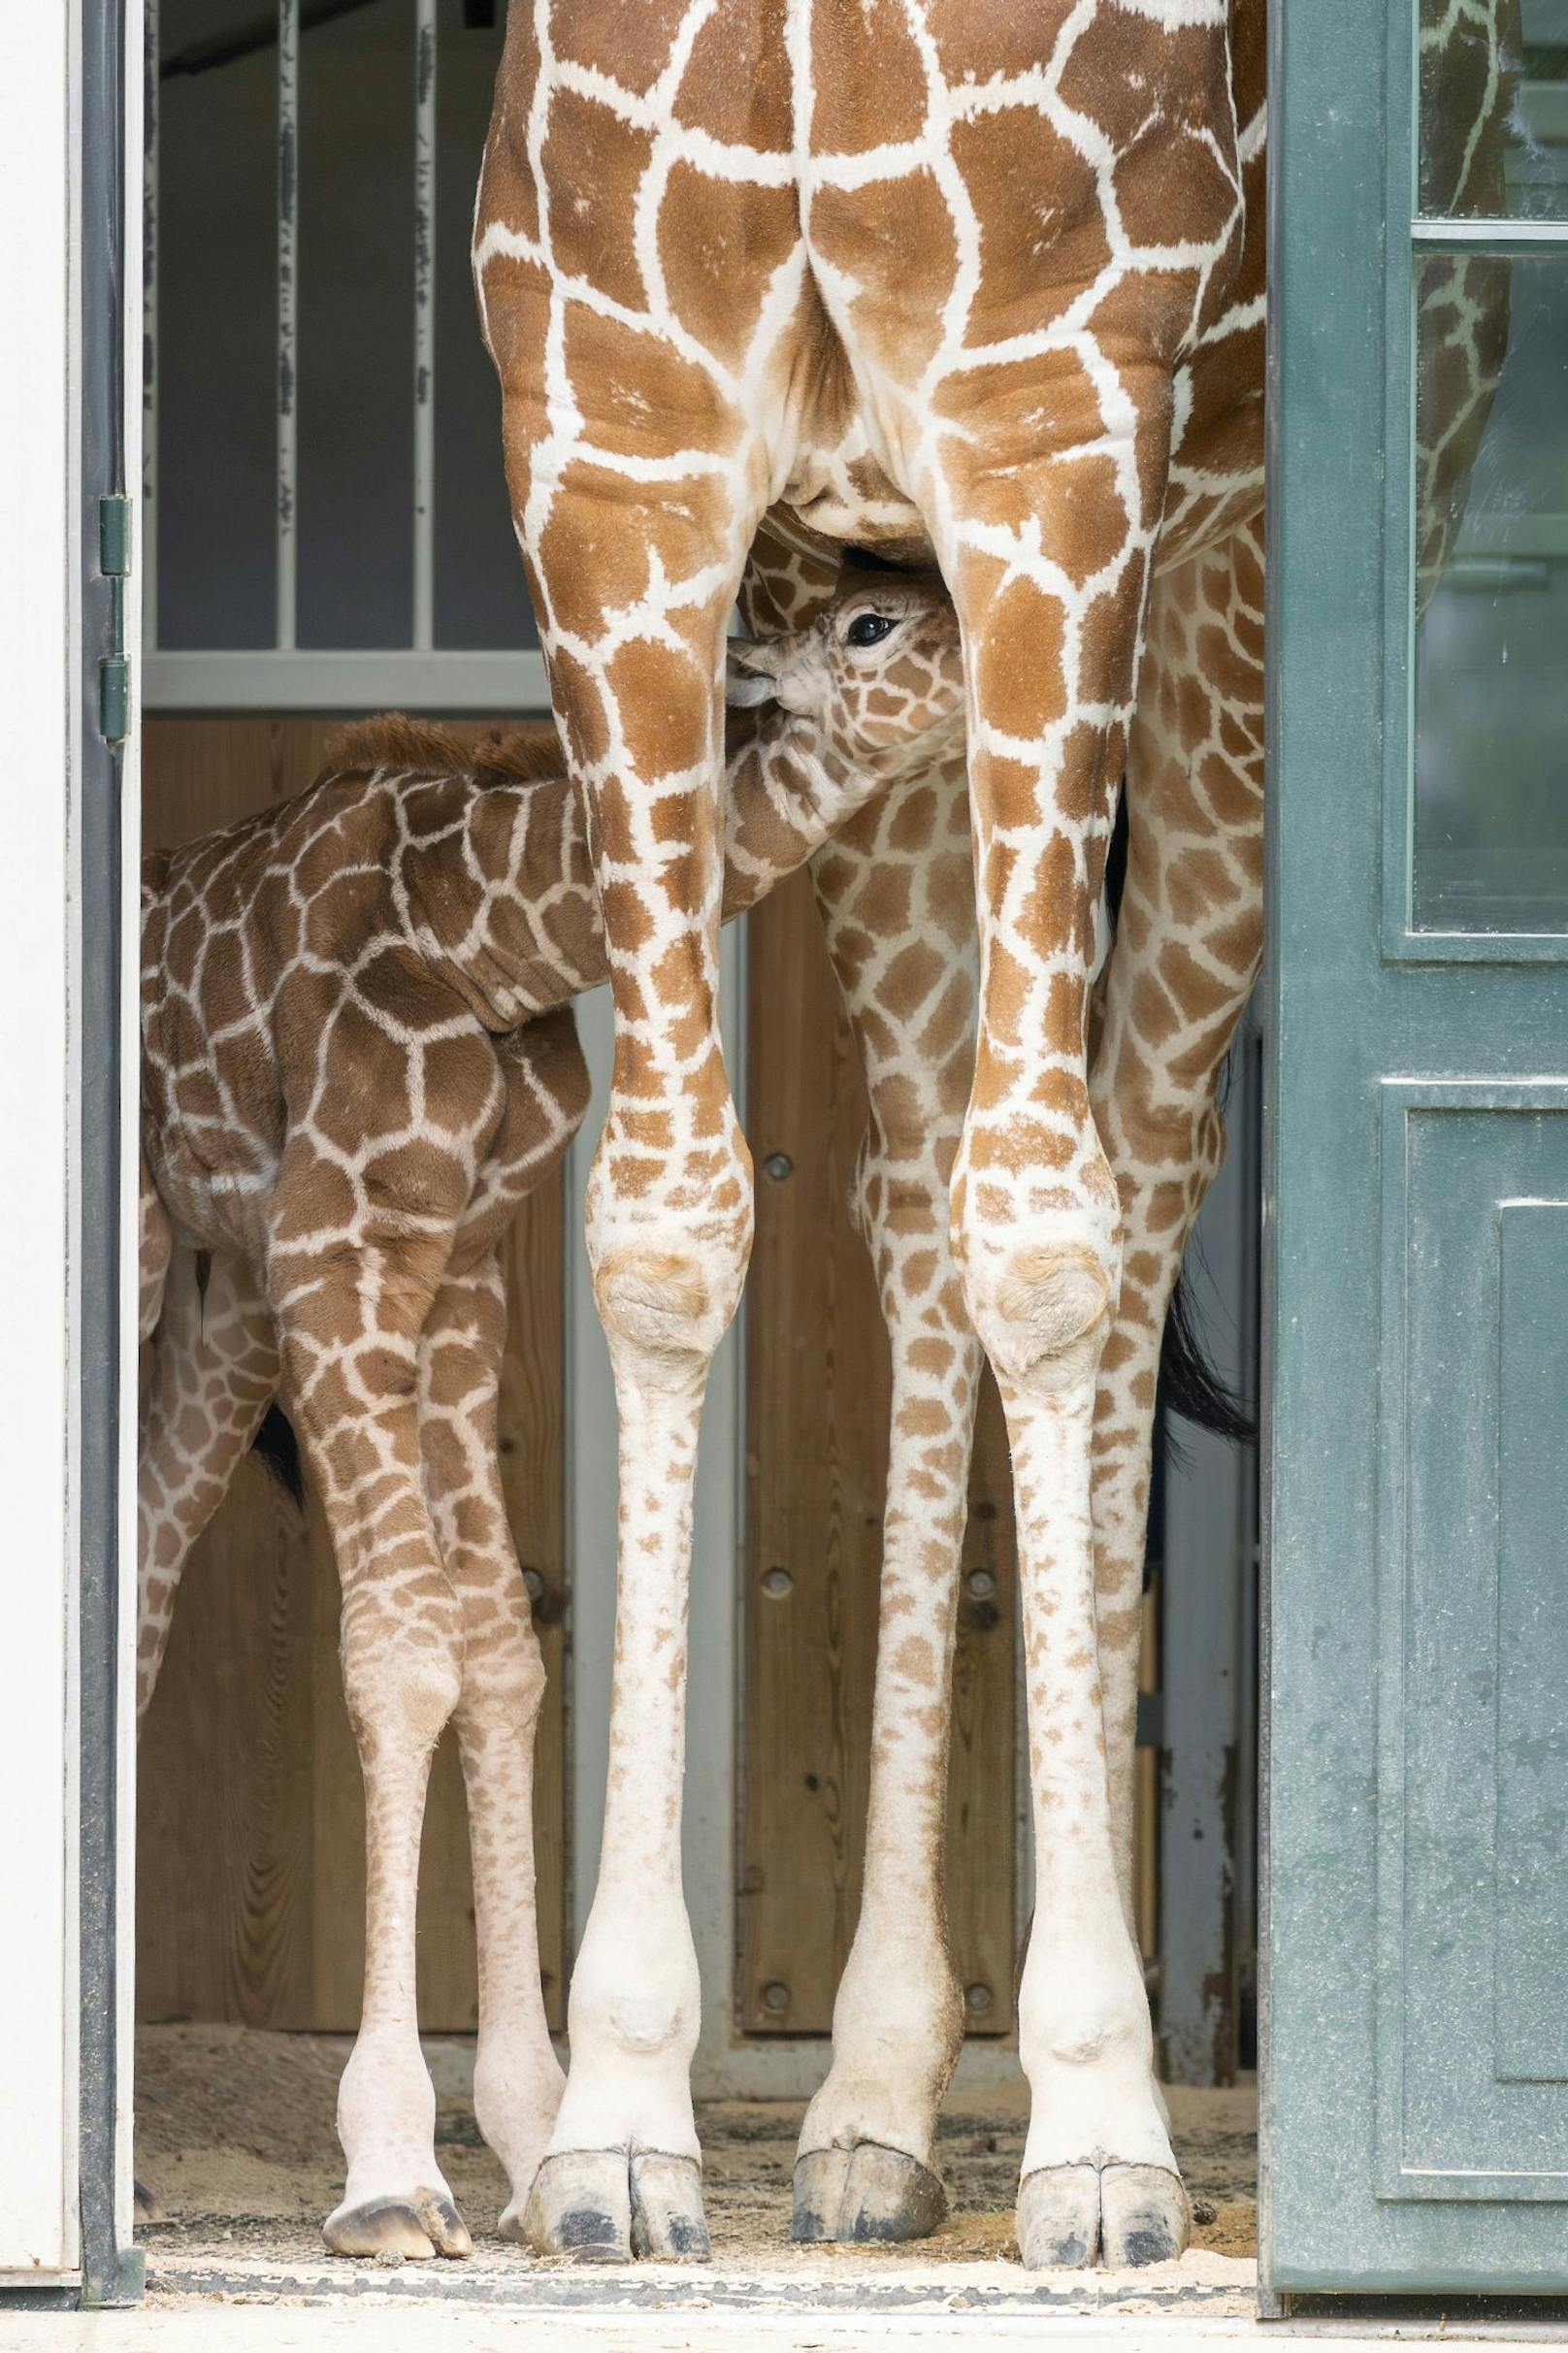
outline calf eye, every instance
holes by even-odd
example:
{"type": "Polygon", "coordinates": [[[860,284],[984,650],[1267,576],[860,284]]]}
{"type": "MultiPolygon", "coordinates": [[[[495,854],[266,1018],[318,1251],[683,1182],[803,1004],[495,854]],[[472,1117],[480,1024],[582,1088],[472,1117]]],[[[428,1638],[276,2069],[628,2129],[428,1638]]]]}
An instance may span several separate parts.
{"type": "Polygon", "coordinates": [[[897,626],[896,619],[871,611],[866,611],[854,616],[845,632],[845,642],[851,646],[867,647],[882,641],[897,626]]]}

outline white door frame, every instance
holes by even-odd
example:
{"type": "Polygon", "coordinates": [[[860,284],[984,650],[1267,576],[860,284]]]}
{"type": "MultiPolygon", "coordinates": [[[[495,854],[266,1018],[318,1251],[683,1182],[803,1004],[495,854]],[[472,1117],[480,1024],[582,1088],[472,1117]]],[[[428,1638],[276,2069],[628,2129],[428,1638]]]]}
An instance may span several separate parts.
{"type": "Polygon", "coordinates": [[[135,1561],[119,1545],[124,1462],[134,1451],[134,1304],[125,1340],[117,1234],[132,1194],[119,1162],[125,1090],[136,1083],[122,1023],[135,1021],[134,965],[121,957],[123,876],[135,877],[135,792],[126,794],[123,840],[115,759],[97,733],[99,668],[114,598],[97,567],[97,497],[118,485],[103,469],[128,457],[124,354],[137,346],[136,288],[115,292],[113,233],[123,200],[119,33],[140,34],[136,1],[38,0],[9,26],[6,140],[0,143],[0,210],[9,223],[6,312],[12,364],[0,374],[0,439],[10,457],[6,534],[0,545],[0,642],[5,654],[12,897],[0,936],[0,990],[12,1116],[0,1124],[0,1192],[11,1238],[0,1293],[12,1344],[0,1368],[0,1490],[6,1495],[10,1551],[0,1781],[8,1792],[7,1866],[0,1891],[0,2291],[103,2303],[135,2285],[118,2261],[131,2219],[126,2085],[130,1908],[114,1904],[115,1865],[128,1854],[131,1787],[117,1751],[114,1700],[125,1678],[115,1624],[122,1563],[135,1561]],[[83,1676],[101,1669],[109,1687],[88,1689],[83,1676]]]}

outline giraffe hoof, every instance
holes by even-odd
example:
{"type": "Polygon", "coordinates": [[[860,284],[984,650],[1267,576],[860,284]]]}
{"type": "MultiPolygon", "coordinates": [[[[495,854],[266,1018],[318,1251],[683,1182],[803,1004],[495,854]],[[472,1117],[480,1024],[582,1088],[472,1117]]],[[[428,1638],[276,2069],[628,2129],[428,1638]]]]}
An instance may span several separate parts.
{"type": "Polygon", "coordinates": [[[138,2178],[133,2181],[133,2206],[135,2223],[139,2225],[158,2223],[166,2219],[165,2211],[155,2192],[138,2178]]]}
{"type": "Polygon", "coordinates": [[[1016,2233],[1023,2265],[1027,2270],[1082,2269],[1094,2265],[1100,2244],[1100,2173],[1093,2164],[1043,2168],[1028,2175],[1021,2184],[1016,2205],[1016,2233]]]}
{"type": "Polygon", "coordinates": [[[382,2198],[337,2209],[322,2228],[326,2244],[334,2253],[354,2257],[394,2257],[404,2260],[427,2260],[436,2255],[457,2259],[472,2253],[472,2238],[446,2192],[420,2188],[408,2199],[382,2198]]]}
{"type": "Polygon", "coordinates": [[[803,2152],[795,2166],[792,2238],[799,2243],[895,2243],[927,2237],[946,2219],[947,2200],[941,2182],[931,2170],[904,2152],[866,2141],[850,2149],[836,2148],[803,2152]]]}
{"type": "Polygon", "coordinates": [[[701,2191],[701,2170],[697,2159],[647,2152],[633,2156],[630,2167],[631,2240],[635,2256],[702,2264],[710,2260],[711,2246],[701,2191]]]}
{"type": "Polygon", "coordinates": [[[591,2151],[566,2150],[545,2157],[536,2176],[523,2216],[520,2236],[539,2256],[577,2263],[627,2263],[633,2254],[629,2160],[624,2150],[591,2151]]]}
{"type": "Polygon", "coordinates": [[[1191,2231],[1191,2211],[1185,2187],[1177,2173],[1160,2166],[1110,2164],[1100,2175],[1100,2205],[1103,2258],[1107,2269],[1133,2269],[1177,2259],[1188,2243],[1191,2231]]]}

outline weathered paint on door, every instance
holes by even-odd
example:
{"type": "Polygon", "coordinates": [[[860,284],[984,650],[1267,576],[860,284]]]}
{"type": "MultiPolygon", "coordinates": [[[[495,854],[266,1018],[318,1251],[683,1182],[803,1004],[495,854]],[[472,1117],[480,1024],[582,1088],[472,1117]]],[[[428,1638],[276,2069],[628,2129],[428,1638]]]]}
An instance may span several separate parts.
{"type": "MultiPolygon", "coordinates": [[[[1436,212],[1417,137],[1417,9],[1329,0],[1278,16],[1274,288],[1271,1394],[1262,2271],[1272,2290],[1552,2291],[1568,2288],[1568,2055],[1562,1996],[1568,1892],[1568,870],[1562,603],[1568,575],[1568,192],[1530,128],[1546,9],[1508,33],[1507,168],[1481,218],[1436,212]],[[1443,581],[1417,617],[1418,477],[1417,401],[1433,399],[1435,339],[1469,334],[1490,305],[1494,392],[1450,514],[1443,581]],[[1426,295],[1456,258],[1487,265],[1435,308],[1426,295]]],[[[1478,9],[1470,29],[1510,25],[1507,11],[1478,9]]],[[[1428,108],[1457,102],[1428,70],[1428,108]]]]}

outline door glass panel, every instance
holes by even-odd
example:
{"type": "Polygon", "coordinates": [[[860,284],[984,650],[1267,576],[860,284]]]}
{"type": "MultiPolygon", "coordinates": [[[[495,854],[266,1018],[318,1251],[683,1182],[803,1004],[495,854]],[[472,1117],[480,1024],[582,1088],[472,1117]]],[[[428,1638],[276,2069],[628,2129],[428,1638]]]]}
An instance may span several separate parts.
{"type": "Polygon", "coordinates": [[[1568,219],[1568,0],[1420,0],[1420,210],[1426,217],[1568,219]]]}
{"type": "Polygon", "coordinates": [[[1415,715],[1414,916],[1421,931],[1568,931],[1568,253],[1510,260],[1490,255],[1425,254],[1417,261],[1418,609],[1415,715]]]}

